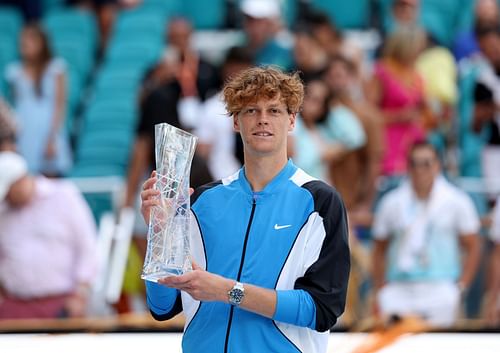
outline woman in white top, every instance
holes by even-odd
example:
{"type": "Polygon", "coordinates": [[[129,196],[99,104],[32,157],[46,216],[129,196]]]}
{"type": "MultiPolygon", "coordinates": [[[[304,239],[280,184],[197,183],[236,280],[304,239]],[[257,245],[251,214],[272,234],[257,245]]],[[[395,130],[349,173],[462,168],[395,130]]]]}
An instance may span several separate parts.
{"type": "Polygon", "coordinates": [[[21,61],[9,64],[6,71],[6,79],[9,84],[12,101],[15,109],[18,128],[18,136],[17,143],[19,152],[24,156],[32,173],[42,173],[52,176],[59,176],[65,174],[71,163],[69,142],[64,130],[64,125],[66,98],[66,86],[65,63],[60,59],[56,59],[52,57],[46,35],[38,25],[28,24],[23,28],[20,38],[20,47],[21,61]]]}

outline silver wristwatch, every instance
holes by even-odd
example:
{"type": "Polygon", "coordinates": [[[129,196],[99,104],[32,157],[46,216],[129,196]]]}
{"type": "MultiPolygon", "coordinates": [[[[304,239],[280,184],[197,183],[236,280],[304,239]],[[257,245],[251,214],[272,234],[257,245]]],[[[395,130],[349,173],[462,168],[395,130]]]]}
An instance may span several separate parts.
{"type": "Polygon", "coordinates": [[[228,300],[231,305],[239,306],[241,303],[245,295],[244,290],[243,284],[239,282],[236,282],[236,283],[230,291],[228,291],[228,300]]]}

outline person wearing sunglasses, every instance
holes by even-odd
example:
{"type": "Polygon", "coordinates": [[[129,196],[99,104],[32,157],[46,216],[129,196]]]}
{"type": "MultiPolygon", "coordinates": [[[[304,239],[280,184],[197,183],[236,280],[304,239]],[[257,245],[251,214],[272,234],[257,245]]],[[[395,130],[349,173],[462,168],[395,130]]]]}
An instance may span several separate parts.
{"type": "Polygon", "coordinates": [[[457,318],[462,295],[469,287],[477,270],[480,254],[478,234],[480,221],[471,199],[464,192],[453,185],[442,176],[440,164],[435,148],[427,142],[420,142],[413,145],[408,156],[408,180],[382,198],[380,205],[375,215],[373,230],[374,241],[373,260],[373,277],[376,295],[376,313],[383,317],[397,315],[401,317],[416,316],[423,318],[432,327],[448,327],[453,325],[457,318]]]}

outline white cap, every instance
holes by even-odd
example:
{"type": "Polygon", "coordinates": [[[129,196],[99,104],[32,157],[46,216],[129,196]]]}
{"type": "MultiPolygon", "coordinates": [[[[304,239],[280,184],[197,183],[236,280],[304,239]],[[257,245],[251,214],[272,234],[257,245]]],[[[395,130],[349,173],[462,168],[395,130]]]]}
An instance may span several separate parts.
{"type": "Polygon", "coordinates": [[[0,201],[3,201],[12,185],[28,173],[28,169],[26,161],[19,155],[13,152],[5,151],[0,153],[0,201]]]}
{"type": "Polygon", "coordinates": [[[253,18],[268,18],[279,17],[281,12],[280,11],[280,6],[277,0],[244,0],[241,5],[241,10],[244,14],[253,18]]]}

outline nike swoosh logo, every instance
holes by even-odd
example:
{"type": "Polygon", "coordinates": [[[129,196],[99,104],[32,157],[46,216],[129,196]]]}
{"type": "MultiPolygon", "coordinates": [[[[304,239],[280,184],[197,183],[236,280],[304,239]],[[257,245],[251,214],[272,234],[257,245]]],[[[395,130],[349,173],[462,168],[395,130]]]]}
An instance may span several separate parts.
{"type": "Polygon", "coordinates": [[[286,228],[291,227],[290,223],[289,225],[281,225],[275,224],[274,227],[275,230],[278,230],[286,228]]]}

